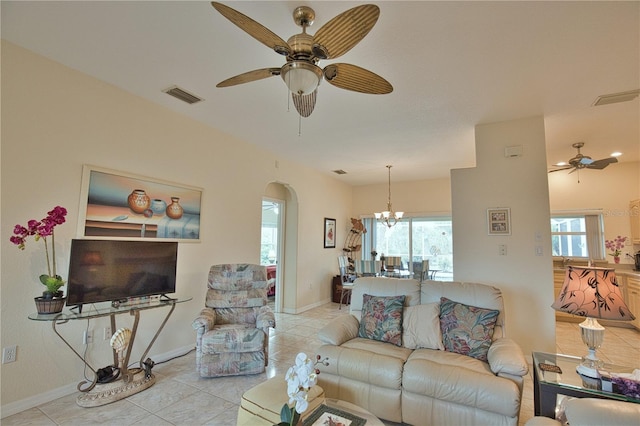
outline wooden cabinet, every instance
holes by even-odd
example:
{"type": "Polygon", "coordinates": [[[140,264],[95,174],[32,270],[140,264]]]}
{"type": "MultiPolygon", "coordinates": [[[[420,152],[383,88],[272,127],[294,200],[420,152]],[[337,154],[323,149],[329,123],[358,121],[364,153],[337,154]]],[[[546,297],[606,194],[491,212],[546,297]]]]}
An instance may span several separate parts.
{"type": "Polygon", "coordinates": [[[629,208],[630,212],[631,235],[631,239],[634,244],[640,244],[640,200],[635,200],[630,202],[629,208]]]}
{"type": "MultiPolygon", "coordinates": [[[[332,301],[335,303],[340,303],[340,299],[342,290],[342,283],[340,275],[335,275],[332,280],[332,301]]],[[[343,301],[343,304],[349,305],[350,303],[351,294],[348,294],[343,301]]]]}
{"type": "Polygon", "coordinates": [[[632,277],[627,275],[626,280],[627,304],[630,310],[634,315],[637,318],[633,321],[631,323],[635,328],[640,329],[640,278],[632,277]]]}

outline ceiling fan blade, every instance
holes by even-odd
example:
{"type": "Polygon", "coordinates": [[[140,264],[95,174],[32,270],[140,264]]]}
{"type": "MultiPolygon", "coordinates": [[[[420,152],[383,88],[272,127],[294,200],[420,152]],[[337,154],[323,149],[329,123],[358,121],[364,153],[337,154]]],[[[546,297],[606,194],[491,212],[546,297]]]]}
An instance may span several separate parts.
{"type": "Polygon", "coordinates": [[[315,106],[316,101],[317,89],[312,92],[308,94],[304,95],[300,95],[292,92],[292,98],[296,109],[302,117],[309,117],[313,111],[315,106]]]}
{"type": "Polygon", "coordinates": [[[368,4],[355,7],[346,11],[335,17],[318,29],[313,37],[314,43],[313,49],[315,54],[321,59],[334,59],[344,54],[352,48],[366,36],[376,23],[380,14],[379,8],[375,5],[368,4]]]}
{"type": "Polygon", "coordinates": [[[327,65],[323,70],[324,76],[326,81],[335,86],[343,89],[370,94],[387,94],[393,92],[393,87],[388,81],[376,74],[363,68],[351,64],[341,63],[327,65]]]}
{"type": "Polygon", "coordinates": [[[573,167],[561,167],[563,168],[552,169],[554,170],[549,170],[548,173],[550,173],[560,171],[571,169],[573,167]]]}
{"type": "Polygon", "coordinates": [[[227,79],[217,84],[216,87],[220,88],[224,87],[228,87],[236,85],[250,82],[278,75],[280,74],[280,68],[264,68],[260,69],[251,71],[241,74],[235,76],[227,79]]]}
{"type": "Polygon", "coordinates": [[[221,14],[241,29],[257,40],[278,53],[287,56],[291,51],[291,49],[287,42],[261,24],[241,13],[227,6],[217,2],[211,2],[211,5],[221,14]]]}
{"type": "Polygon", "coordinates": [[[609,165],[609,164],[616,163],[618,162],[617,158],[613,157],[609,157],[611,158],[607,158],[599,160],[594,161],[586,166],[586,168],[599,170],[603,169],[609,165]]]}

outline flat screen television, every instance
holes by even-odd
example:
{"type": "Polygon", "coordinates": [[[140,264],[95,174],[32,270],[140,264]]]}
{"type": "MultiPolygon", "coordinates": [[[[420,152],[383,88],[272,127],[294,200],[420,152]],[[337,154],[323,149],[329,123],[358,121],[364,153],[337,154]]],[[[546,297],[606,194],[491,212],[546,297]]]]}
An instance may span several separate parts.
{"type": "Polygon", "coordinates": [[[163,241],[136,241],[73,239],[71,244],[66,306],[80,306],[97,302],[114,301],[122,302],[129,298],[174,293],[176,288],[176,276],[178,243],[163,241]]]}

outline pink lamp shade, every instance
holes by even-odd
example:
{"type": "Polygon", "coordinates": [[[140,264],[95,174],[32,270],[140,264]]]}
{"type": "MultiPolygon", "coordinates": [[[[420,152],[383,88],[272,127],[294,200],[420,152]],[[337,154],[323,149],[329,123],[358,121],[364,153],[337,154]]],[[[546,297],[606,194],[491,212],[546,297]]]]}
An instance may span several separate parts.
{"type": "Polygon", "coordinates": [[[625,303],[613,268],[584,267],[576,266],[567,266],[564,283],[557,298],[552,305],[554,310],[581,316],[602,319],[626,321],[631,321],[636,319],[625,303]]]}

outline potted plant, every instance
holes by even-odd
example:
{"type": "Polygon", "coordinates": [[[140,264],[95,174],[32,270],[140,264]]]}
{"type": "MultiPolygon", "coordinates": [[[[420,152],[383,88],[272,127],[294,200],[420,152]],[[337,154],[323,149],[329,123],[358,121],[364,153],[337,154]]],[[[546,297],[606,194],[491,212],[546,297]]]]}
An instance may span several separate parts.
{"type": "Polygon", "coordinates": [[[622,253],[621,251],[624,246],[627,237],[618,236],[613,240],[605,240],[605,247],[613,252],[608,254],[614,257],[614,261],[616,264],[620,263],[620,256],[622,253]]]}
{"type": "Polygon", "coordinates": [[[57,274],[56,268],[55,245],[54,228],[58,225],[64,223],[67,210],[60,206],[56,206],[54,209],[48,212],[46,217],[39,221],[33,219],[28,221],[27,227],[18,224],[14,227],[13,236],[9,239],[13,244],[17,245],[20,250],[24,250],[26,241],[29,236],[33,236],[36,241],[42,240],[45,248],[45,254],[47,265],[47,273],[39,276],[40,281],[46,288],[41,297],[34,298],[38,309],[38,313],[56,313],[61,311],[65,300],[60,289],[65,283],[61,276],[57,274]],[[51,241],[51,257],[50,254],[48,240],[49,236],[51,241]]]}

